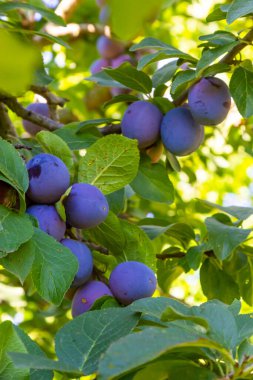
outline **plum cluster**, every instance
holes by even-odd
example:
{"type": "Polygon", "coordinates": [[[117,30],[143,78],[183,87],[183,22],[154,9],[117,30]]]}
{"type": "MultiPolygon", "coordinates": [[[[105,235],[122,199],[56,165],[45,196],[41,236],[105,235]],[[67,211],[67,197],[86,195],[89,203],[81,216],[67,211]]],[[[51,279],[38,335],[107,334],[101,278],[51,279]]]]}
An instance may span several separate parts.
{"type": "Polygon", "coordinates": [[[135,261],[129,261],[118,264],[111,273],[109,280],[109,287],[100,281],[89,281],[77,290],[72,301],[72,315],[75,317],[87,311],[92,307],[96,300],[104,296],[109,296],[114,297],[123,305],[128,305],[134,301],[142,298],[151,297],[155,291],[157,282],[154,272],[149,267],[142,263],[135,261]]]}
{"type": "Polygon", "coordinates": [[[157,106],[147,101],[138,101],[131,104],[127,109],[122,120],[122,134],[127,137],[138,140],[138,145],[140,149],[145,149],[150,156],[153,162],[157,161],[162,153],[161,145],[163,144],[166,150],[177,156],[185,156],[195,151],[203,141],[204,137],[204,125],[211,126],[216,125],[224,121],[230,109],[231,101],[229,90],[225,82],[218,78],[212,77],[207,77],[202,79],[190,88],[188,98],[188,103],[180,107],[174,108],[163,115],[157,106]]]}
{"type": "Polygon", "coordinates": [[[26,164],[29,177],[29,186],[27,192],[27,197],[30,204],[26,211],[37,220],[39,228],[54,238],[70,250],[78,260],[78,270],[73,280],[71,287],[75,291],[72,303],[72,313],[74,317],[90,309],[97,299],[107,295],[114,297],[123,305],[127,305],[137,299],[150,296],[154,293],[156,286],[156,279],[152,270],[142,263],[131,261],[119,264],[112,272],[109,281],[109,287],[101,281],[92,279],[93,267],[93,256],[88,246],[84,243],[69,237],[66,226],[81,229],[88,229],[96,226],[105,220],[109,211],[107,200],[100,190],[95,186],[85,183],[74,183],[70,188],[70,173],[62,160],[51,154],[43,153],[35,156],[26,164]],[[65,210],[66,222],[60,217],[55,204],[61,199],[65,210]]]}

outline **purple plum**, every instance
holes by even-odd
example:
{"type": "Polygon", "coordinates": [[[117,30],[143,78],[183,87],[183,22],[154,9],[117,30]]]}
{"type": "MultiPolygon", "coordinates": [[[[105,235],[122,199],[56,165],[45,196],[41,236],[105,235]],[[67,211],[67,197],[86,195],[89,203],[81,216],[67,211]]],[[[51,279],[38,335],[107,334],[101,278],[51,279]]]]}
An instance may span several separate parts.
{"type": "Polygon", "coordinates": [[[108,25],[108,22],[109,24],[111,14],[110,9],[108,5],[106,5],[102,7],[99,13],[99,20],[102,24],[107,25],[108,25]]]}
{"type": "Polygon", "coordinates": [[[63,239],[66,229],[66,225],[64,221],[60,217],[56,209],[53,205],[33,205],[27,208],[26,212],[36,218],[38,222],[39,228],[59,241],[63,239]]]}
{"type": "Polygon", "coordinates": [[[104,68],[110,66],[110,61],[108,59],[102,58],[94,61],[90,68],[90,70],[92,74],[93,75],[99,72],[104,68]]]}
{"type": "Polygon", "coordinates": [[[35,156],[27,163],[27,167],[29,178],[29,187],[27,193],[28,197],[33,201],[37,203],[44,203],[49,204],[54,203],[60,199],[60,198],[70,185],[70,175],[68,170],[66,166],[63,161],[59,158],[51,154],[43,153],[35,156]]]}
{"type": "Polygon", "coordinates": [[[148,147],[155,143],[159,139],[160,135],[160,126],[163,116],[160,110],[153,104],[146,101],[136,101],[129,106],[126,111],[123,117],[121,125],[122,129],[122,134],[127,137],[133,139],[137,139],[139,148],[143,149],[148,147]]]}
{"type": "Polygon", "coordinates": [[[157,281],[154,273],[149,267],[142,263],[135,261],[129,261],[121,263],[115,267],[110,276],[109,281],[109,286],[113,294],[122,304],[127,305],[138,299],[144,298],[152,296],[156,288],[157,281]]]}
{"type": "Polygon", "coordinates": [[[71,252],[75,255],[77,259],[79,264],[79,268],[77,272],[73,281],[72,286],[77,287],[82,285],[88,281],[92,273],[93,267],[93,259],[92,254],[90,250],[87,246],[87,245],[79,241],[71,239],[64,239],[60,241],[63,245],[70,249],[71,252]]]}
{"type": "Polygon", "coordinates": [[[94,227],[104,221],[108,214],[109,210],[108,202],[105,197],[99,189],[95,186],[89,184],[83,183],[77,183],[72,186],[70,193],[64,201],[67,222],[72,226],[78,228],[89,228],[94,227]]]}
{"type": "MultiPolygon", "coordinates": [[[[49,118],[50,116],[49,108],[47,103],[31,103],[27,108],[27,110],[32,111],[38,114],[49,118]]],[[[23,120],[23,126],[26,131],[31,135],[34,136],[39,132],[42,130],[44,130],[44,128],[37,124],[34,124],[34,123],[27,120],[23,120]]]]}
{"type": "Polygon", "coordinates": [[[75,317],[89,310],[92,306],[96,300],[104,296],[113,296],[111,291],[110,290],[103,282],[97,281],[91,281],[81,286],[83,287],[78,288],[73,298],[72,303],[72,316],[75,317]]]}
{"type": "Polygon", "coordinates": [[[161,126],[161,135],[162,141],[166,149],[172,153],[178,156],[184,156],[189,154],[195,151],[203,141],[204,129],[202,125],[198,124],[192,115],[190,110],[186,106],[173,109],[166,113],[163,119],[161,126]]]}
{"type": "Polygon", "coordinates": [[[122,64],[126,62],[128,62],[132,64],[133,62],[132,58],[127,54],[122,54],[124,55],[119,55],[119,56],[113,59],[112,58],[111,65],[113,69],[117,68],[122,64]]]}
{"type": "Polygon", "coordinates": [[[115,58],[116,57],[121,54],[124,50],[124,45],[120,42],[109,38],[105,36],[100,36],[97,41],[97,49],[102,58],[109,59],[115,58]]]}
{"type": "Polygon", "coordinates": [[[231,98],[228,87],[225,82],[218,78],[212,77],[207,77],[202,79],[190,88],[188,96],[188,102],[193,116],[198,123],[205,125],[216,125],[224,121],[229,111],[231,104],[231,98]]]}

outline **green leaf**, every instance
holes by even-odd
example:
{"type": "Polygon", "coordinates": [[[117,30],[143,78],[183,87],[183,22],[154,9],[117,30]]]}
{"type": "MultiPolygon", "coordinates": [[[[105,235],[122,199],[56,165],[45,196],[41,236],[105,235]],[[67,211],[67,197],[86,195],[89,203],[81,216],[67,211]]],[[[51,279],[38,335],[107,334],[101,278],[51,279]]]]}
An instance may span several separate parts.
{"type": "Polygon", "coordinates": [[[66,292],[69,288],[78,269],[78,263],[76,257],[67,248],[45,233],[38,229],[36,229],[34,234],[33,241],[35,248],[35,258],[32,270],[32,277],[35,287],[42,298],[57,305],[60,304],[66,292]]]}
{"type": "Polygon", "coordinates": [[[125,191],[125,189],[123,188],[119,190],[114,192],[107,195],[106,196],[109,206],[109,208],[113,213],[118,214],[124,210],[126,202],[125,191]]]}
{"type": "Polygon", "coordinates": [[[121,256],[122,261],[130,261],[130,260],[143,262],[145,264],[154,269],[156,259],[154,249],[152,243],[147,236],[144,231],[137,226],[133,224],[131,224],[124,220],[120,220],[121,227],[125,236],[125,245],[122,251],[121,256]]]}
{"type": "Polygon", "coordinates": [[[20,339],[15,330],[14,327],[10,321],[6,321],[0,324],[0,379],[10,379],[21,380],[28,379],[29,372],[27,368],[22,370],[15,367],[12,361],[9,357],[8,353],[11,351],[16,352],[21,352],[25,353],[26,349],[23,343],[20,339]]]}
{"type": "Polygon", "coordinates": [[[230,206],[226,207],[215,204],[214,203],[199,199],[197,200],[209,208],[211,208],[218,209],[226,213],[235,217],[240,220],[245,220],[251,216],[252,214],[253,216],[253,208],[249,207],[235,206],[230,206]]]}
{"type": "Polygon", "coordinates": [[[207,330],[209,329],[209,325],[205,318],[199,317],[200,316],[191,315],[191,311],[190,313],[182,313],[173,308],[174,307],[169,306],[168,308],[164,310],[161,316],[161,320],[165,322],[173,321],[178,320],[183,320],[190,321],[203,327],[207,330]]]}
{"type": "Polygon", "coordinates": [[[226,225],[211,217],[206,219],[205,223],[208,231],[209,241],[217,257],[221,260],[223,260],[230,256],[234,249],[246,240],[251,231],[250,229],[243,229],[231,226],[226,225]]]}
{"type": "Polygon", "coordinates": [[[113,97],[111,100],[110,100],[105,103],[103,107],[106,108],[107,108],[112,105],[115,104],[123,102],[123,103],[130,102],[134,102],[139,100],[139,98],[135,96],[127,94],[124,94],[113,97]]]}
{"type": "Polygon", "coordinates": [[[160,110],[163,114],[165,114],[170,110],[174,108],[174,107],[173,103],[166,98],[165,98],[161,96],[156,96],[150,100],[150,102],[156,105],[160,110]]]}
{"type": "MultiPolygon", "coordinates": [[[[16,333],[24,345],[28,353],[38,355],[41,359],[47,358],[45,354],[35,342],[22,330],[18,327],[17,326],[13,326],[16,333]]],[[[49,380],[53,379],[53,372],[51,371],[45,370],[31,369],[30,372],[30,379],[33,380],[49,380]]],[[[26,368],[30,368],[30,365],[29,367],[26,368]]]]}
{"type": "MultiPolygon", "coordinates": [[[[40,52],[30,43],[21,39],[7,31],[7,29],[0,27],[0,50],[9,53],[2,55],[0,63],[0,91],[6,93],[16,96],[20,96],[20,94],[24,93],[33,82],[35,73],[38,67],[40,60],[40,52]],[[22,55],[22,60],[19,59],[22,55]]],[[[0,8],[9,4],[16,4],[11,2],[4,4],[0,4],[0,8]]]]}
{"type": "Polygon", "coordinates": [[[96,83],[100,85],[101,86],[111,87],[124,88],[128,88],[115,80],[105,72],[105,70],[102,71],[97,73],[85,79],[88,81],[91,81],[96,83]]]}
{"type": "Polygon", "coordinates": [[[96,242],[104,246],[110,250],[113,254],[117,255],[121,253],[125,245],[125,237],[119,220],[114,213],[110,211],[105,221],[96,227],[89,229],[88,233],[91,238],[91,240],[96,242]]]}
{"type": "Polygon", "coordinates": [[[65,164],[69,170],[69,171],[72,175],[73,178],[74,174],[74,161],[73,157],[72,152],[65,141],[63,139],[56,135],[50,132],[46,131],[40,131],[40,132],[36,134],[36,138],[43,149],[46,153],[49,153],[54,155],[60,158],[65,164]]]}
{"type": "Polygon", "coordinates": [[[229,350],[233,350],[236,346],[238,332],[236,322],[234,317],[232,313],[228,310],[227,306],[218,301],[213,301],[207,302],[197,307],[193,307],[192,310],[195,315],[207,321],[211,330],[208,333],[209,338],[215,341],[220,343],[224,347],[225,347],[229,350]]]}
{"type": "Polygon", "coordinates": [[[194,70],[184,70],[186,71],[181,71],[177,73],[172,82],[171,91],[172,96],[175,98],[181,92],[186,89],[191,85],[194,80],[196,76],[196,74],[194,70]]]}
{"type": "Polygon", "coordinates": [[[251,0],[233,0],[233,1],[230,6],[227,13],[227,20],[228,24],[230,24],[239,18],[247,15],[251,13],[253,13],[253,5],[251,0]]]}
{"type": "Polygon", "coordinates": [[[203,69],[202,75],[203,77],[212,76],[213,76],[219,73],[228,72],[230,71],[230,65],[221,63],[217,63],[207,67],[204,71],[203,69]]]}
{"type": "Polygon", "coordinates": [[[167,48],[162,50],[160,50],[157,52],[144,55],[139,61],[138,64],[138,69],[140,70],[152,63],[155,62],[171,58],[181,58],[186,61],[196,63],[196,59],[189,55],[171,46],[167,48]]]}
{"type": "Polygon", "coordinates": [[[204,50],[200,59],[197,65],[196,72],[196,74],[198,74],[205,69],[213,62],[218,58],[226,53],[231,51],[234,47],[238,45],[239,43],[240,42],[236,41],[220,47],[209,49],[204,50]]]}
{"type": "Polygon", "coordinates": [[[18,250],[1,259],[0,263],[10,272],[14,274],[15,276],[19,278],[20,282],[23,284],[26,278],[30,272],[31,271],[35,254],[34,249],[34,245],[31,239],[29,241],[21,245],[18,250]]]}
{"type": "Polygon", "coordinates": [[[247,264],[240,269],[237,273],[237,280],[239,287],[241,296],[246,303],[251,306],[253,305],[253,262],[252,258],[248,257],[247,258],[247,264]]]}
{"type": "Polygon", "coordinates": [[[24,162],[16,150],[11,144],[4,140],[0,138],[0,175],[2,174],[8,181],[8,183],[18,191],[21,205],[21,211],[25,211],[25,192],[27,191],[29,183],[28,174],[26,167],[24,162]]]}
{"type": "Polygon", "coordinates": [[[200,271],[200,280],[202,288],[204,295],[209,299],[218,299],[223,302],[229,304],[233,302],[235,298],[239,299],[240,297],[239,289],[237,284],[233,278],[225,272],[217,267],[210,259],[206,259],[202,265],[200,271]]]}
{"type": "Polygon", "coordinates": [[[140,316],[127,308],[111,308],[97,311],[90,311],[76,318],[65,325],[56,335],[56,353],[60,360],[67,363],[74,368],[77,368],[87,375],[94,373],[97,369],[100,356],[105,352],[112,342],[116,341],[120,338],[130,333],[137,324],[140,316]]]}
{"type": "MultiPolygon", "coordinates": [[[[162,260],[158,259],[157,262],[157,279],[159,287],[162,289],[165,294],[168,293],[171,286],[174,280],[175,280],[184,272],[182,266],[180,266],[180,259],[176,258],[167,258],[169,259],[162,260]]],[[[172,247],[167,249],[172,251],[171,252],[175,252],[176,248],[172,247]]],[[[178,253],[178,249],[177,247],[177,251],[178,253]]]]}
{"type": "Polygon", "coordinates": [[[134,0],[121,0],[120,2],[116,0],[109,0],[108,3],[110,7],[111,11],[111,25],[112,31],[119,39],[127,41],[135,38],[143,29],[144,24],[154,17],[159,10],[163,0],[138,0],[138,3],[134,0]]]}
{"type": "Polygon", "coordinates": [[[169,45],[158,39],[151,37],[147,37],[149,38],[145,38],[138,43],[131,46],[129,50],[131,51],[135,51],[143,49],[162,49],[171,48],[171,45],[169,45]]]}
{"type": "Polygon", "coordinates": [[[206,21],[209,22],[217,21],[222,20],[226,18],[226,12],[222,10],[220,6],[219,5],[207,16],[206,21]]]}
{"type": "Polygon", "coordinates": [[[92,127],[82,132],[80,132],[79,123],[75,124],[71,123],[53,132],[54,134],[58,136],[65,141],[71,150],[87,149],[85,148],[87,148],[96,142],[101,135],[99,131],[95,128],[92,127]]]}
{"type": "Polygon", "coordinates": [[[159,69],[154,72],[152,79],[153,87],[155,87],[155,88],[162,84],[164,84],[170,80],[173,76],[178,68],[177,61],[178,60],[173,60],[173,61],[166,64],[159,69]]]}
{"type": "Polygon", "coordinates": [[[253,72],[250,71],[243,67],[239,67],[235,69],[231,78],[229,86],[231,94],[241,115],[246,118],[253,115],[253,72]]]}
{"type": "Polygon", "coordinates": [[[174,348],[189,347],[216,347],[223,352],[227,352],[217,344],[207,339],[201,339],[201,336],[193,332],[189,332],[178,327],[172,327],[168,329],[154,328],[146,328],[144,331],[129,335],[112,344],[100,360],[98,372],[101,380],[111,380],[130,371],[140,367],[152,360],[157,358],[174,348]]]}
{"type": "Polygon", "coordinates": [[[236,36],[231,33],[227,31],[220,30],[218,30],[213,33],[213,34],[204,35],[199,37],[200,40],[203,41],[208,41],[208,46],[213,46],[215,47],[229,44],[230,43],[238,40],[236,36]]]}
{"type": "Polygon", "coordinates": [[[0,251],[4,252],[5,254],[15,252],[21,245],[30,240],[34,232],[32,224],[28,215],[24,214],[20,215],[0,205],[0,251]]]}
{"type": "Polygon", "coordinates": [[[51,22],[57,25],[64,26],[65,26],[65,23],[62,18],[55,14],[54,12],[47,8],[42,8],[28,3],[18,2],[1,2],[0,5],[0,13],[5,13],[9,11],[19,9],[23,9],[33,11],[39,13],[42,17],[51,22]]]}
{"type": "Polygon", "coordinates": [[[81,182],[89,183],[98,187],[104,194],[108,194],[120,189],[131,182],[137,173],[139,162],[139,151],[137,145],[137,141],[118,135],[109,135],[100,139],[89,148],[85,156],[80,161],[78,176],[78,181],[81,182]]]}
{"type": "Polygon", "coordinates": [[[188,360],[173,360],[169,359],[171,360],[157,361],[154,363],[148,364],[145,368],[138,371],[132,380],[164,380],[169,378],[170,380],[183,379],[184,378],[188,380],[216,380],[217,376],[209,370],[205,368],[199,366],[195,363],[188,360]]]}
{"type": "Polygon", "coordinates": [[[191,269],[196,270],[198,269],[200,265],[202,260],[203,254],[206,248],[204,244],[202,244],[202,245],[190,247],[186,255],[186,260],[188,264],[191,269]]]}
{"type": "Polygon", "coordinates": [[[105,72],[112,78],[127,87],[135,90],[145,94],[150,93],[152,89],[152,82],[148,75],[143,72],[138,70],[131,65],[130,63],[126,62],[119,67],[115,69],[104,69],[105,72]]]}
{"type": "Polygon", "coordinates": [[[169,204],[173,203],[174,199],[174,189],[172,184],[167,174],[165,167],[161,163],[153,164],[148,160],[142,159],[140,163],[139,170],[137,175],[131,184],[131,186],[135,192],[143,198],[153,201],[169,204]]]}

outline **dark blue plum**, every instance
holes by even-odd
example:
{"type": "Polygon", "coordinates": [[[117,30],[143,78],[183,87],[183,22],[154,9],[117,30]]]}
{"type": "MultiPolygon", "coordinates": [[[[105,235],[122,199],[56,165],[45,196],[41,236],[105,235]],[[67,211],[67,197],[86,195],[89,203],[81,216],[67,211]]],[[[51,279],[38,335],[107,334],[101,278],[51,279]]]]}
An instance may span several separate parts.
{"type": "Polygon", "coordinates": [[[96,187],[92,185],[84,183],[77,183],[72,186],[70,193],[64,201],[67,222],[72,226],[78,228],[89,228],[94,227],[104,221],[108,214],[109,210],[108,202],[105,197],[100,190],[96,187]]]}
{"type": "Polygon", "coordinates": [[[73,281],[72,286],[77,287],[82,285],[88,281],[92,273],[93,267],[93,259],[92,254],[89,248],[83,243],[82,242],[71,239],[64,239],[60,241],[63,245],[70,249],[72,253],[76,256],[77,260],[78,260],[79,266],[78,272],[77,272],[73,281]]]}
{"type": "Polygon", "coordinates": [[[198,83],[192,86],[189,91],[188,98],[188,102],[193,116],[198,123],[205,125],[216,125],[224,121],[229,111],[231,104],[231,99],[230,95],[229,90],[225,82],[218,78],[212,77],[207,77],[201,79],[198,83]]]}
{"type": "Polygon", "coordinates": [[[75,317],[89,310],[92,306],[96,300],[104,296],[113,296],[112,293],[108,287],[103,283],[99,281],[91,281],[81,286],[83,287],[78,288],[73,298],[72,303],[72,316],[75,317]]]}
{"type": "Polygon", "coordinates": [[[43,153],[35,156],[27,163],[27,167],[29,178],[29,187],[27,193],[28,197],[33,201],[37,203],[45,203],[49,204],[54,203],[60,199],[60,198],[70,185],[70,175],[68,170],[66,166],[62,160],[55,156],[50,154],[43,153]]]}
{"type": "Polygon", "coordinates": [[[107,25],[108,25],[108,24],[110,20],[110,9],[108,5],[104,5],[106,6],[102,7],[99,13],[99,20],[102,24],[107,25]]]}
{"type": "Polygon", "coordinates": [[[133,63],[133,61],[131,57],[127,54],[122,54],[124,55],[119,55],[119,56],[113,59],[112,58],[111,65],[113,69],[117,68],[121,65],[126,62],[131,63],[133,63]]]}
{"type": "Polygon", "coordinates": [[[156,288],[157,281],[154,273],[149,267],[142,263],[134,261],[127,261],[129,262],[124,262],[115,267],[110,276],[109,282],[109,286],[115,298],[119,300],[122,304],[127,305],[138,299],[144,298],[152,296],[156,288]]]}
{"type": "MultiPolygon", "coordinates": [[[[49,108],[47,103],[31,103],[26,109],[34,112],[38,114],[49,118],[50,116],[49,108]]],[[[26,131],[31,135],[34,136],[39,132],[42,130],[44,130],[44,128],[37,124],[34,124],[34,123],[27,120],[23,120],[23,126],[26,131]]]]}
{"type": "Polygon", "coordinates": [[[56,209],[53,205],[34,205],[27,208],[26,212],[36,218],[38,222],[39,228],[59,241],[63,239],[66,229],[66,225],[64,221],[60,217],[56,209]]]}
{"type": "Polygon", "coordinates": [[[124,51],[124,45],[120,42],[109,38],[105,36],[102,36],[98,38],[97,43],[97,49],[102,58],[109,59],[111,59],[116,57],[124,51]]]}
{"type": "Polygon", "coordinates": [[[133,139],[137,139],[139,148],[143,149],[148,147],[155,143],[160,137],[160,126],[163,116],[160,110],[153,104],[146,101],[136,101],[129,106],[126,111],[123,117],[121,125],[122,129],[122,134],[127,137],[133,139]]]}
{"type": "Polygon", "coordinates": [[[193,117],[189,109],[186,106],[173,109],[166,113],[163,119],[161,126],[161,135],[162,141],[164,145],[167,150],[175,155],[180,156],[184,156],[189,154],[195,151],[203,141],[204,131],[203,126],[197,123],[193,117]]]}
{"type": "Polygon", "coordinates": [[[110,66],[110,61],[108,59],[100,58],[102,59],[98,59],[94,61],[90,68],[90,70],[93,75],[99,72],[104,68],[110,66]]]}

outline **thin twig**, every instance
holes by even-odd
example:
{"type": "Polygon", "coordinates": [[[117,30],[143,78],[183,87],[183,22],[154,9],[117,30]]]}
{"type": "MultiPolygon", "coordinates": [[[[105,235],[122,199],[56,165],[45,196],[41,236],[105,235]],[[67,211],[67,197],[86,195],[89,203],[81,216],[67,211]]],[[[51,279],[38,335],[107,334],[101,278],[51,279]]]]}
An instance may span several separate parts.
{"type": "Polygon", "coordinates": [[[17,137],[17,134],[15,128],[10,119],[8,113],[8,111],[4,104],[0,102],[0,136],[5,139],[11,136],[12,137],[17,137]]]}

